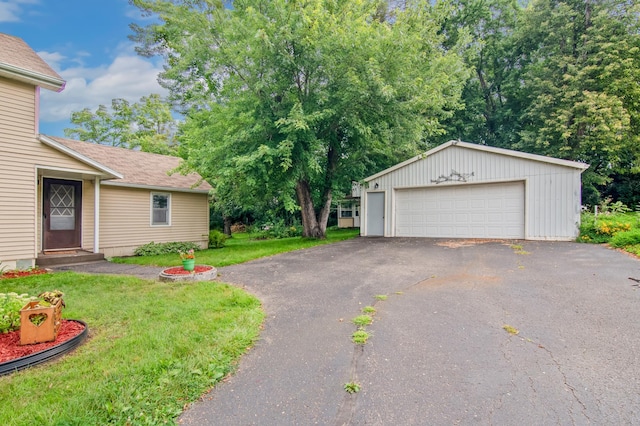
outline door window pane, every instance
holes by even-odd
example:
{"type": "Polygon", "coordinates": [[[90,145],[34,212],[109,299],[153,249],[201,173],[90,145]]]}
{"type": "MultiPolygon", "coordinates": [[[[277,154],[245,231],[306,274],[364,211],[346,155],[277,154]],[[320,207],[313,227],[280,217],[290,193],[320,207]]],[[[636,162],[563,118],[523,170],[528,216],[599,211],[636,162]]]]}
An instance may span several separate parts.
{"type": "Polygon", "coordinates": [[[75,230],[75,198],[74,185],[52,184],[50,186],[50,230],[75,230]]]}

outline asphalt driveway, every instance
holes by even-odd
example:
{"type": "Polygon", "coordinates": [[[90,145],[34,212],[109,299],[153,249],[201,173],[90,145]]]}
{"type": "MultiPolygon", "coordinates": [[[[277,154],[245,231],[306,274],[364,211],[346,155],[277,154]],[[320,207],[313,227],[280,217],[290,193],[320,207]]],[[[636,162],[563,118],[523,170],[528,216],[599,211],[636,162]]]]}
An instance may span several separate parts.
{"type": "Polygon", "coordinates": [[[640,424],[640,291],[631,278],[640,278],[640,261],[602,246],[552,242],[519,242],[522,251],[503,242],[483,242],[418,239],[358,239],[277,256],[221,269],[221,280],[243,286],[262,300],[267,317],[259,343],[243,357],[236,373],[187,410],[178,421],[185,425],[321,425],[560,424],[640,424]],[[375,322],[366,329],[373,335],[365,346],[355,346],[350,339],[356,327],[350,322],[367,304],[376,306],[375,322]],[[353,380],[362,386],[359,394],[347,394],[343,385],[353,380]],[[503,327],[508,325],[520,331],[518,335],[509,334],[503,327]],[[389,295],[385,301],[377,301],[376,295],[389,295]]]}

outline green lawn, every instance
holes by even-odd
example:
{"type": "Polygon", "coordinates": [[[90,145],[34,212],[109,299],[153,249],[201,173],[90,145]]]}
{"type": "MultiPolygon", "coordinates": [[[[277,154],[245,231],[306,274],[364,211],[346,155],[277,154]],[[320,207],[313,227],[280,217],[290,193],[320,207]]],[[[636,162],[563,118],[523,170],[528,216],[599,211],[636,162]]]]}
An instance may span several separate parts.
{"type": "MultiPolygon", "coordinates": [[[[89,325],[89,339],[72,353],[52,362],[0,378],[0,425],[90,425],[123,424],[140,425],[172,424],[187,404],[193,402],[227,374],[233,371],[239,358],[257,340],[264,315],[258,300],[240,289],[220,282],[164,283],[124,276],[90,275],[65,272],[20,278],[0,280],[0,292],[27,293],[32,296],[50,290],[62,290],[67,307],[62,311],[65,318],[81,319],[89,325]]],[[[198,263],[222,266],[293,250],[344,240],[357,236],[358,230],[337,230],[329,232],[325,241],[296,238],[274,240],[251,240],[244,234],[234,235],[225,248],[198,252],[198,263]]],[[[181,263],[177,255],[117,259],[122,262],[171,266],[181,263]]]]}
{"type": "MultiPolygon", "coordinates": [[[[359,233],[359,229],[336,229],[327,231],[327,238],[323,240],[296,237],[279,239],[259,240],[251,239],[249,235],[245,233],[233,234],[233,238],[228,239],[224,248],[198,251],[196,255],[196,263],[220,267],[240,263],[259,258],[323,244],[332,243],[356,237],[359,233]]],[[[113,262],[161,266],[176,266],[181,264],[180,258],[175,254],[152,256],[137,256],[117,258],[112,259],[113,262]]]]}
{"type": "Polygon", "coordinates": [[[0,281],[1,291],[36,295],[43,291],[57,289],[64,291],[67,308],[63,310],[63,317],[84,320],[89,326],[90,338],[74,352],[56,361],[0,378],[0,425],[66,425],[151,424],[172,423],[187,403],[194,401],[225,375],[232,371],[237,360],[256,339],[264,316],[258,299],[239,289],[219,282],[203,282],[184,284],[170,284],[122,276],[97,276],[66,272],[0,281]]]}

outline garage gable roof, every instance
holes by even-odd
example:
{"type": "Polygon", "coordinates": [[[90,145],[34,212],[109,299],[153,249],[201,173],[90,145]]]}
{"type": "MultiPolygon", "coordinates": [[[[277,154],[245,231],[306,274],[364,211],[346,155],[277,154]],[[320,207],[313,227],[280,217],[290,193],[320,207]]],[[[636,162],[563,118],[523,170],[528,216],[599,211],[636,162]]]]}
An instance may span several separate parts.
{"type": "Polygon", "coordinates": [[[56,137],[40,135],[40,140],[44,143],[57,149],[98,169],[111,171],[115,179],[102,183],[108,185],[185,192],[198,192],[207,193],[212,187],[196,173],[190,173],[186,175],[170,172],[178,167],[182,162],[182,158],[127,149],[56,137]]]}
{"type": "Polygon", "coordinates": [[[368,182],[406,166],[417,161],[424,159],[438,152],[453,146],[487,152],[500,155],[504,155],[519,158],[547,163],[561,166],[579,169],[583,171],[587,169],[589,165],[584,163],[550,157],[534,154],[477,144],[452,140],[430,150],[391,167],[364,179],[365,182],[368,182]]]}
{"type": "Polygon", "coordinates": [[[59,91],[63,90],[65,86],[65,81],[30,47],[20,38],[6,34],[0,32],[0,76],[15,80],[22,81],[36,86],[40,86],[50,90],[59,91]]]}

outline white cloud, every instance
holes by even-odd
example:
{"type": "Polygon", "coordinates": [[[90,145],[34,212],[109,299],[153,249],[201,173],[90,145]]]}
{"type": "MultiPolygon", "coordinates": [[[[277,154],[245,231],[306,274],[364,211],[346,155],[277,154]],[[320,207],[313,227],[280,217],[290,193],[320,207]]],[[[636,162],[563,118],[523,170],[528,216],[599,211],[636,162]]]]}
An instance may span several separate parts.
{"type": "MultiPolygon", "coordinates": [[[[157,92],[166,97],[167,91],[160,86],[157,81],[158,73],[162,71],[161,65],[130,53],[128,49],[122,49],[120,54],[109,64],[92,67],[78,66],[66,68],[59,68],[60,64],[64,57],[56,53],[40,53],[44,59],[50,58],[53,63],[49,62],[67,82],[64,91],[56,93],[45,90],[41,91],[40,119],[44,122],[68,121],[72,112],[88,108],[94,112],[100,105],[110,106],[113,98],[122,98],[134,103],[144,96],[157,92]]],[[[70,61],[83,64],[77,57],[70,61]]]]}
{"type": "Polygon", "coordinates": [[[0,1],[0,22],[21,22],[20,16],[23,11],[21,5],[28,4],[37,4],[39,0],[10,0],[6,1],[0,1]]]}
{"type": "Polygon", "coordinates": [[[48,64],[48,65],[57,70],[61,69],[60,68],[60,64],[66,57],[61,54],[57,52],[52,52],[52,53],[44,51],[35,52],[48,64]]]}

